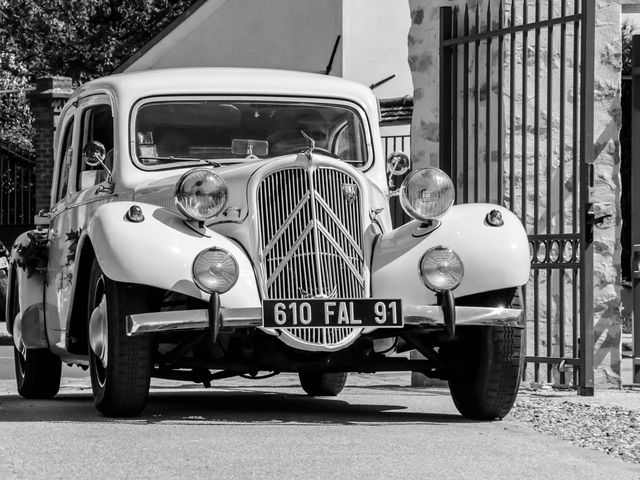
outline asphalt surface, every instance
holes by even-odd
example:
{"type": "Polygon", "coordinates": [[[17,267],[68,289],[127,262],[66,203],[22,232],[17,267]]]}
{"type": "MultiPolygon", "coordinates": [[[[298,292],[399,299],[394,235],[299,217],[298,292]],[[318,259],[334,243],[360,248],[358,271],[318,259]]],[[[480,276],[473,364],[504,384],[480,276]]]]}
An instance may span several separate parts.
{"type": "Polygon", "coordinates": [[[640,479],[640,467],[538,433],[508,417],[500,422],[481,423],[466,420],[457,413],[446,389],[409,389],[409,374],[358,375],[350,377],[346,390],[337,398],[309,398],[299,388],[296,375],[284,375],[260,381],[233,379],[217,382],[209,391],[197,385],[155,380],[147,407],[139,418],[127,420],[106,419],[93,408],[88,377],[80,369],[65,367],[62,390],[53,401],[22,400],[14,390],[12,349],[0,346],[0,479],[137,478],[143,479],[186,478],[350,478],[545,479],[640,479]]]}

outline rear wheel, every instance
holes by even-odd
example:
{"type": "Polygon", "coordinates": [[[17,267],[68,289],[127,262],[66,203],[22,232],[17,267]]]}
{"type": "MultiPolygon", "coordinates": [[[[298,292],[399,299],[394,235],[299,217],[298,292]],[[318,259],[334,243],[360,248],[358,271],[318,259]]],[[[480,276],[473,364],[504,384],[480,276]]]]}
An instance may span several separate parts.
{"type": "Polygon", "coordinates": [[[152,343],[149,337],[128,337],[125,330],[126,316],[147,311],[147,301],[139,286],[111,281],[103,273],[95,259],[90,273],[88,311],[89,325],[89,355],[91,380],[95,406],[103,414],[114,417],[130,417],[139,414],[145,406],[149,391],[152,362],[152,343]]]}
{"type": "Polygon", "coordinates": [[[336,396],[343,390],[349,373],[344,372],[324,373],[303,373],[299,373],[299,377],[302,389],[310,396],[336,396]]]}
{"type": "MultiPolygon", "coordinates": [[[[22,352],[14,346],[14,361],[18,393],[23,397],[29,399],[49,399],[54,397],[59,390],[61,375],[61,359],[46,349],[26,349],[22,352]]],[[[8,314],[15,318],[19,310],[17,283],[14,276],[12,287],[12,296],[8,314]]]]}
{"type": "Polygon", "coordinates": [[[511,327],[479,327],[474,326],[459,329],[453,353],[453,367],[448,381],[453,400],[459,412],[467,418],[482,420],[501,419],[509,413],[516,399],[524,361],[523,346],[523,329],[511,327]]]}
{"type": "Polygon", "coordinates": [[[14,354],[16,378],[18,393],[23,397],[29,399],[49,399],[54,397],[58,393],[60,384],[61,374],[61,363],[60,358],[53,354],[47,349],[26,349],[24,355],[14,345],[14,354]]]}

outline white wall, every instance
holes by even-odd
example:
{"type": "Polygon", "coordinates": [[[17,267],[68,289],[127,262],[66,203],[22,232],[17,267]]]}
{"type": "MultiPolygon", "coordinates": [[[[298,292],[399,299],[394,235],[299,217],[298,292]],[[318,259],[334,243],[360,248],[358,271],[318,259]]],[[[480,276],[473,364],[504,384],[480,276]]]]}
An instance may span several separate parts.
{"type": "Polygon", "coordinates": [[[390,98],[414,94],[410,68],[408,62],[408,49],[407,40],[411,23],[409,0],[343,0],[343,77],[369,85],[395,73],[396,77],[375,90],[377,98],[390,98]]]}
{"type": "MultiPolygon", "coordinates": [[[[188,67],[197,66],[278,68],[323,73],[328,63],[337,36],[341,34],[342,11],[341,6],[342,0],[273,0],[258,2],[254,0],[209,0],[144,55],[125,70],[130,71],[171,67],[188,67]]],[[[342,62],[340,47],[333,64],[332,75],[340,75],[342,62]]]]}

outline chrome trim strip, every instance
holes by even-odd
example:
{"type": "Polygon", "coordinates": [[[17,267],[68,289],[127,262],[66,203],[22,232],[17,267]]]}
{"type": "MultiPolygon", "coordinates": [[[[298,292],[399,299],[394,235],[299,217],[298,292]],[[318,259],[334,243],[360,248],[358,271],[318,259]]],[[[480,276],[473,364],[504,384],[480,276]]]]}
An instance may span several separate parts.
{"type": "MultiPolygon", "coordinates": [[[[491,326],[500,326],[525,327],[525,318],[524,311],[519,309],[480,307],[462,307],[456,306],[456,326],[466,325],[491,326]]],[[[410,325],[433,326],[440,326],[444,325],[444,317],[440,306],[431,306],[413,305],[403,307],[404,325],[410,325]]]]}
{"type": "MultiPolygon", "coordinates": [[[[130,315],[126,319],[126,332],[128,336],[134,336],[151,333],[174,331],[195,330],[204,330],[209,327],[208,312],[205,308],[200,310],[189,310],[160,312],[130,315]]],[[[525,327],[525,312],[519,309],[476,307],[456,307],[456,325],[461,326],[468,325],[525,327]]],[[[222,326],[231,328],[262,327],[262,307],[236,308],[227,308],[221,307],[222,326]]],[[[444,326],[444,320],[441,307],[433,306],[412,305],[403,307],[404,325],[421,326],[444,326]]],[[[321,341],[317,336],[321,334],[323,342],[329,340],[325,337],[338,332],[319,331],[331,329],[308,329],[304,331],[310,334],[310,342],[321,341]],[[318,330],[313,333],[309,330],[318,330]]]]}
{"type": "MultiPolygon", "coordinates": [[[[130,315],[126,317],[126,335],[133,336],[151,333],[190,330],[203,330],[209,328],[208,312],[205,308],[198,310],[185,310],[158,312],[130,315]]],[[[249,308],[227,308],[221,307],[222,327],[258,327],[262,325],[262,311],[261,307],[249,308]]]]}

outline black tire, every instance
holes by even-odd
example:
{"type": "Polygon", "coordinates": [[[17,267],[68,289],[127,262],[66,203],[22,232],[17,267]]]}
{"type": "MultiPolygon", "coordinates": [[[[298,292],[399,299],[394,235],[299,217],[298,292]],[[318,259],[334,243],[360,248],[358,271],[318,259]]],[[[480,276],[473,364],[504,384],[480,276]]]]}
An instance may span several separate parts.
{"type": "Polygon", "coordinates": [[[89,344],[89,357],[91,381],[95,406],[103,414],[110,417],[132,417],[137,415],[143,410],[148,397],[152,364],[152,343],[150,337],[127,337],[126,332],[126,315],[147,312],[147,301],[139,286],[111,281],[103,273],[95,259],[90,274],[87,318],[90,319],[94,309],[103,301],[106,306],[106,342],[107,347],[106,366],[89,344]]]}
{"type": "Polygon", "coordinates": [[[0,269],[0,322],[6,322],[6,313],[5,311],[7,295],[7,282],[8,280],[7,273],[0,269]]]}
{"type": "Polygon", "coordinates": [[[51,399],[58,393],[60,385],[61,375],[61,362],[60,358],[53,354],[47,349],[26,349],[26,353],[24,356],[14,345],[14,353],[16,380],[18,392],[22,397],[29,399],[51,399]]]}
{"type": "Polygon", "coordinates": [[[299,373],[300,384],[303,390],[310,396],[337,396],[344,388],[348,376],[348,372],[336,372],[334,373],[299,373]]]}
{"type": "Polygon", "coordinates": [[[479,420],[501,419],[509,413],[516,399],[524,362],[523,341],[523,329],[511,327],[473,327],[459,328],[458,336],[453,353],[453,368],[449,377],[449,387],[454,402],[459,412],[467,418],[479,420]]]}
{"type": "MultiPolygon", "coordinates": [[[[24,356],[14,345],[14,363],[18,393],[23,397],[29,399],[51,399],[58,393],[61,379],[61,359],[46,349],[26,349],[24,356]]],[[[19,305],[16,281],[14,276],[11,302],[9,306],[13,319],[19,310],[19,305]]]]}

